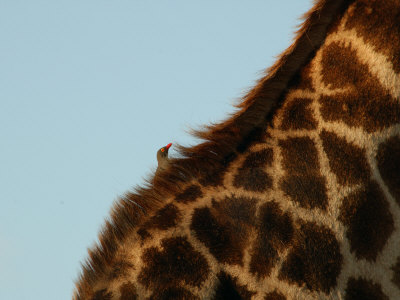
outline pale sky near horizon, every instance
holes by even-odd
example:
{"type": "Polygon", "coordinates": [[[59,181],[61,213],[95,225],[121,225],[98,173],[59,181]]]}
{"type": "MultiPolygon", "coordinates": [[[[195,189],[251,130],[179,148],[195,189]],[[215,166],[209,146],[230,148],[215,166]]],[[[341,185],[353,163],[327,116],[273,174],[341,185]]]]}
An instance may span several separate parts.
{"type": "Polygon", "coordinates": [[[0,300],[71,299],[74,282],[87,255],[87,248],[93,244],[114,200],[141,183],[156,168],[156,150],[169,142],[187,145],[198,143],[186,130],[227,118],[234,110],[232,105],[251,88],[280,53],[290,45],[300,18],[312,5],[310,0],[250,1],[130,0],[68,0],[0,0],[0,285],[0,300]]]}

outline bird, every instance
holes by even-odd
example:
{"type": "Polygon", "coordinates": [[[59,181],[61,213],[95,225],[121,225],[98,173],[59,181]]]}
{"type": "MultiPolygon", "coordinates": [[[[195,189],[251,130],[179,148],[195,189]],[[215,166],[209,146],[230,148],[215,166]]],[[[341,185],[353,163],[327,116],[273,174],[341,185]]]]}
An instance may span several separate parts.
{"type": "Polygon", "coordinates": [[[172,143],[169,143],[169,144],[161,148],[157,151],[157,156],[158,166],[156,172],[156,176],[157,174],[157,173],[164,170],[168,168],[169,162],[168,153],[169,149],[172,145],[172,143]]]}

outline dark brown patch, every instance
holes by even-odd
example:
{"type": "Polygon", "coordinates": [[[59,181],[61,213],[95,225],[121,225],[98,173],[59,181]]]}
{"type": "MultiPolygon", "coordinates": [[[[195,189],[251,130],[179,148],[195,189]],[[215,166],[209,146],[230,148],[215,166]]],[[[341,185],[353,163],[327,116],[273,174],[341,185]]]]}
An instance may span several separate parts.
{"type": "Polygon", "coordinates": [[[324,47],[321,64],[322,64],[322,82],[326,85],[333,89],[340,88],[352,88],[356,86],[362,86],[363,84],[362,80],[369,76],[368,66],[359,62],[356,50],[353,50],[350,46],[346,46],[339,42],[333,42],[324,47]]]}
{"type": "Polygon", "coordinates": [[[279,278],[287,281],[290,283],[296,283],[300,286],[305,285],[310,291],[321,291],[327,294],[336,285],[337,277],[339,276],[343,259],[340,250],[339,244],[336,238],[330,229],[313,223],[303,223],[300,227],[299,231],[295,233],[295,237],[292,248],[281,268],[279,278]]]}
{"type": "Polygon", "coordinates": [[[91,300],[111,300],[113,295],[112,293],[107,291],[107,289],[103,289],[94,293],[94,294],[91,300]]]}
{"type": "Polygon", "coordinates": [[[294,201],[304,208],[315,208],[326,209],[328,202],[325,178],[321,176],[319,167],[318,154],[313,139],[306,137],[296,137],[278,141],[281,147],[283,160],[282,165],[287,174],[287,175],[281,178],[280,185],[282,190],[294,201]]]}
{"type": "Polygon", "coordinates": [[[203,176],[199,178],[199,183],[205,187],[211,186],[214,187],[221,186],[223,183],[223,178],[226,171],[227,170],[221,170],[221,172],[215,168],[210,168],[210,172],[208,172],[204,174],[201,175],[203,176]]]}
{"type": "Polygon", "coordinates": [[[331,169],[335,174],[339,183],[343,185],[348,184],[356,184],[369,179],[371,172],[366,157],[365,150],[360,148],[355,145],[350,144],[343,138],[338,137],[336,134],[323,130],[320,135],[325,153],[327,154],[329,161],[329,165],[331,169]]]}
{"type": "Polygon", "coordinates": [[[268,166],[272,163],[273,155],[272,149],[268,148],[260,151],[254,152],[249,154],[245,160],[242,165],[238,170],[233,183],[235,187],[242,187],[247,190],[260,192],[264,191],[272,186],[272,180],[268,174],[264,171],[266,166],[268,166]]]}
{"type": "Polygon", "coordinates": [[[246,286],[239,285],[237,282],[237,279],[229,275],[224,272],[220,272],[217,276],[219,281],[214,298],[212,299],[217,300],[229,299],[232,300],[241,300],[252,299],[250,298],[257,293],[248,290],[246,286]]]}
{"type": "Polygon", "coordinates": [[[377,183],[371,181],[363,189],[353,193],[344,198],[339,218],[347,227],[346,235],[350,243],[350,250],[355,254],[358,259],[366,259],[370,261],[375,261],[377,256],[383,248],[394,229],[394,224],[392,216],[389,210],[389,206],[384,196],[377,183]]]}
{"type": "Polygon", "coordinates": [[[151,237],[149,230],[153,229],[164,230],[175,226],[180,221],[181,215],[177,207],[173,204],[168,204],[157,211],[155,215],[153,216],[139,228],[137,232],[143,240],[151,237]]]}
{"type": "Polygon", "coordinates": [[[145,223],[144,227],[148,229],[156,229],[163,230],[176,226],[176,224],[180,221],[181,217],[180,213],[177,207],[173,204],[168,204],[161,209],[145,223]]]}
{"type": "Polygon", "coordinates": [[[253,225],[254,223],[254,216],[256,212],[256,204],[259,200],[257,198],[239,197],[232,195],[231,197],[227,197],[222,200],[217,202],[213,198],[211,210],[214,216],[223,223],[230,224],[236,233],[236,235],[244,235],[248,233],[248,226],[253,225]]]}
{"type": "Polygon", "coordinates": [[[274,292],[271,292],[265,295],[264,300],[286,300],[286,297],[282,294],[276,291],[272,291],[274,292]]]}
{"type": "Polygon", "coordinates": [[[280,251],[287,247],[292,239],[293,235],[293,228],[292,221],[288,213],[283,213],[276,202],[271,201],[262,205],[260,208],[256,226],[257,230],[257,238],[255,242],[251,253],[250,270],[251,273],[256,274],[260,277],[264,277],[269,275],[272,268],[278,259],[278,251],[280,251]]]}
{"type": "Polygon", "coordinates": [[[120,300],[137,300],[138,298],[138,297],[135,286],[130,282],[126,283],[124,283],[120,288],[120,294],[121,292],[120,300]]]}
{"type": "Polygon", "coordinates": [[[150,238],[151,238],[151,234],[145,229],[143,228],[139,228],[137,232],[141,239],[144,240],[150,238]]]}
{"type": "Polygon", "coordinates": [[[216,258],[219,262],[233,264],[242,264],[243,252],[247,245],[248,235],[254,222],[255,209],[256,199],[241,197],[230,197],[218,202],[213,201],[212,208],[205,207],[195,209],[190,227],[195,233],[197,238],[203,243],[216,258]]]}
{"type": "Polygon", "coordinates": [[[383,293],[380,285],[369,280],[363,279],[361,278],[357,279],[350,277],[347,283],[345,300],[388,300],[389,298],[383,293]]]}
{"type": "Polygon", "coordinates": [[[349,17],[346,23],[346,29],[350,29],[355,28],[358,34],[376,51],[384,54],[388,60],[392,62],[394,71],[400,74],[400,54],[398,50],[400,47],[400,8],[397,1],[393,0],[388,0],[383,2],[377,1],[361,0],[363,1],[356,1],[351,8],[351,17],[349,17]]]}
{"type": "Polygon", "coordinates": [[[367,65],[363,64],[359,61],[355,51],[349,46],[345,46],[338,43],[332,43],[324,49],[322,61],[323,70],[322,73],[324,83],[334,88],[348,88],[351,90],[331,96],[322,96],[320,99],[321,106],[320,110],[324,119],[330,121],[338,121],[340,120],[353,127],[363,127],[366,131],[371,132],[385,128],[400,121],[400,104],[392,98],[389,92],[380,85],[378,79],[370,73],[367,65]]]}
{"type": "Polygon", "coordinates": [[[194,300],[198,300],[199,298],[191,293],[191,292],[183,288],[179,287],[168,287],[170,288],[162,289],[155,289],[153,293],[149,300],[187,300],[189,299],[194,300]]]}
{"type": "Polygon", "coordinates": [[[382,178],[388,187],[390,192],[400,206],[400,141],[400,136],[394,136],[389,139],[384,143],[380,144],[376,157],[380,174],[381,174],[382,178]]]}
{"type": "Polygon", "coordinates": [[[315,129],[317,124],[312,114],[312,112],[309,106],[312,102],[312,99],[302,98],[295,98],[285,107],[283,108],[282,117],[281,129],[286,130],[292,129],[296,130],[301,129],[305,129],[310,130],[315,129]]]}
{"type": "Polygon", "coordinates": [[[176,201],[179,202],[186,203],[193,202],[198,198],[202,196],[203,194],[200,187],[196,185],[191,185],[185,189],[182,193],[178,194],[175,198],[176,201]]]}
{"type": "MultiPolygon", "coordinates": [[[[201,172],[198,177],[198,181],[202,186],[206,187],[210,186],[215,187],[224,185],[223,184],[223,179],[229,165],[230,164],[227,164],[225,160],[226,156],[220,158],[222,159],[218,160],[217,159],[218,157],[216,153],[206,153],[210,156],[215,155],[215,160],[210,159],[208,163],[208,170],[206,171],[201,171],[201,172]]],[[[230,152],[229,154],[226,154],[229,156],[230,152]]]]}
{"type": "Polygon", "coordinates": [[[289,174],[303,174],[306,172],[312,172],[319,175],[319,165],[317,149],[316,149],[314,141],[308,137],[295,137],[279,141],[279,145],[281,148],[282,157],[283,157],[282,165],[285,171],[289,174]]]}
{"type": "Polygon", "coordinates": [[[396,264],[391,268],[393,271],[393,275],[392,282],[395,283],[398,288],[400,288],[400,257],[398,257],[397,260],[396,264]]]}
{"type": "Polygon", "coordinates": [[[324,119],[328,121],[342,121],[352,127],[362,127],[369,133],[386,128],[399,122],[400,120],[400,105],[392,101],[389,96],[373,95],[369,97],[358,90],[359,94],[355,92],[348,92],[341,94],[337,94],[334,98],[330,96],[323,96],[320,98],[321,106],[321,112],[324,119]]]}
{"type": "Polygon", "coordinates": [[[142,256],[142,260],[145,266],[139,274],[138,279],[143,285],[154,290],[169,287],[176,287],[184,283],[192,286],[199,287],[209,274],[209,267],[206,259],[198,252],[194,248],[184,237],[175,237],[162,240],[161,244],[162,250],[152,247],[146,250],[142,256]]]}
{"type": "Polygon", "coordinates": [[[326,188],[325,184],[326,184],[325,178],[321,176],[314,176],[306,173],[303,175],[299,175],[289,176],[283,177],[280,183],[282,190],[294,201],[304,208],[310,209],[311,208],[319,208],[325,210],[328,204],[328,200],[326,188]]]}

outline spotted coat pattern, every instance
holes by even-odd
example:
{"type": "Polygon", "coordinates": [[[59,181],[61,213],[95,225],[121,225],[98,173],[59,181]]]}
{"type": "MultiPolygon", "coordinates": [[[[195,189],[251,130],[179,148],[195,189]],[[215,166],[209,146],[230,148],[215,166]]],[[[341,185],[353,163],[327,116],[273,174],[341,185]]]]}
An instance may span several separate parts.
{"type": "Polygon", "coordinates": [[[259,299],[271,300],[298,299],[400,299],[400,47],[400,3],[396,1],[360,1],[349,3],[341,17],[333,20],[323,43],[291,83],[280,105],[262,131],[243,150],[235,153],[217,177],[210,176],[187,182],[175,196],[165,199],[165,204],[146,218],[117,246],[111,266],[91,284],[80,288],[75,299],[259,299]]]}

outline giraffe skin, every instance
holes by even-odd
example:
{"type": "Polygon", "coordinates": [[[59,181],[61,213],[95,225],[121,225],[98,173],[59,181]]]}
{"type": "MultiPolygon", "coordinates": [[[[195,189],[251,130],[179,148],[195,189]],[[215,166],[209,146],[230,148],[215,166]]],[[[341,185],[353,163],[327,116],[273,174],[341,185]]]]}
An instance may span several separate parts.
{"type": "MultiPolygon", "coordinates": [[[[269,70],[274,76],[268,76],[251,92],[236,119],[226,121],[231,131],[217,128],[210,137],[222,137],[210,155],[202,157],[201,147],[185,150],[188,156],[195,154],[215,165],[201,172],[201,164],[185,168],[185,159],[172,161],[170,175],[176,173],[174,188],[161,181],[157,195],[162,194],[162,200],[149,189],[126,195],[112,212],[113,225],[108,221],[100,237],[100,245],[89,252],[89,259],[78,282],[74,299],[358,299],[400,299],[400,13],[400,1],[358,1],[319,1],[305,23],[316,16],[325,18],[324,9],[336,10],[328,18],[326,32],[318,45],[318,34],[310,30],[310,39],[317,45],[305,54],[304,59],[282,89],[281,99],[271,106],[263,107],[262,124],[251,125],[244,138],[242,134],[232,143],[236,146],[213,161],[209,157],[230,147],[228,133],[236,133],[235,122],[256,106],[263,87],[269,86],[282,69],[282,64],[269,70]]],[[[280,60],[286,60],[297,49],[289,49],[280,60]]]]}

